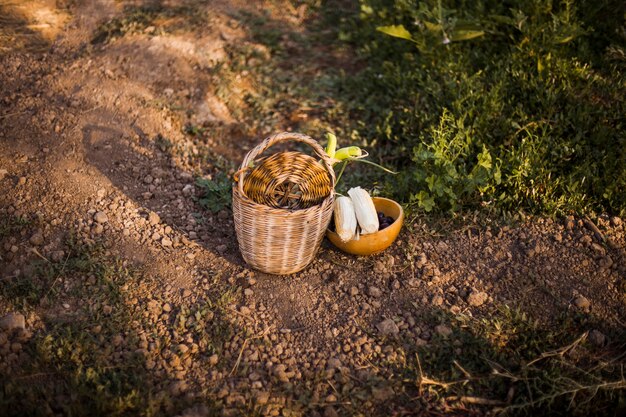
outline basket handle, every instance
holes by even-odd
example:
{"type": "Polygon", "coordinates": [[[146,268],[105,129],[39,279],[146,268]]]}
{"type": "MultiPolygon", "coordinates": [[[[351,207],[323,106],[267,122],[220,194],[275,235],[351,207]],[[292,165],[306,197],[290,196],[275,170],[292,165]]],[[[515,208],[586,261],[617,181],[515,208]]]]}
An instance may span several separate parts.
{"type": "Polygon", "coordinates": [[[317,141],[306,135],[298,133],[286,132],[281,132],[268,137],[247,153],[242,162],[239,169],[234,176],[235,180],[238,184],[239,191],[243,196],[243,185],[246,172],[249,166],[256,158],[270,147],[276,144],[283,142],[291,141],[303,143],[309,145],[318,157],[320,157],[331,179],[331,188],[334,188],[336,179],[334,170],[332,167],[332,160],[317,141]]]}

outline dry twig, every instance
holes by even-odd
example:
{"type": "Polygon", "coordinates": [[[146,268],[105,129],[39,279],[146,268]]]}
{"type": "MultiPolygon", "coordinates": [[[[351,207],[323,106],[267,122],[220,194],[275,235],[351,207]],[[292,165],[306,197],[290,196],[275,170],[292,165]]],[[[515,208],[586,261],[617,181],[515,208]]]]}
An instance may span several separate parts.
{"type": "Polygon", "coordinates": [[[563,357],[565,354],[573,349],[586,339],[588,335],[588,331],[583,333],[580,337],[570,344],[566,346],[556,350],[542,353],[539,357],[533,360],[526,364],[526,366],[530,366],[537,362],[546,358],[557,356],[563,357]]]}

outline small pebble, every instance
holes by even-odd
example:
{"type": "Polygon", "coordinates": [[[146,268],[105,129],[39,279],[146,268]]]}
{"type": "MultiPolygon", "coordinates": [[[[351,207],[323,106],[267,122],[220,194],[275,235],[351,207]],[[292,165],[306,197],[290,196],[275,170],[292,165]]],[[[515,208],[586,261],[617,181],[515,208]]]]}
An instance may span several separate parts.
{"type": "Polygon", "coordinates": [[[399,333],[399,329],[395,322],[391,319],[385,319],[376,326],[380,333],[383,335],[387,336],[396,335],[399,333]]]}
{"type": "Polygon", "coordinates": [[[25,317],[20,313],[9,313],[0,319],[0,329],[6,330],[21,329],[25,329],[25,317]]]}
{"type": "Polygon", "coordinates": [[[438,325],[436,326],[435,327],[435,332],[441,336],[446,338],[450,336],[452,333],[452,329],[444,325],[438,325]]]}
{"type": "Polygon", "coordinates": [[[489,298],[487,293],[475,290],[471,290],[473,291],[469,294],[467,301],[470,306],[478,307],[479,306],[483,305],[488,299],[489,298]]]}
{"type": "Polygon", "coordinates": [[[44,243],[44,239],[42,234],[40,233],[42,232],[35,232],[37,233],[33,234],[29,240],[29,241],[32,245],[39,246],[43,244],[44,243]]]}
{"type": "Polygon", "coordinates": [[[108,218],[107,214],[102,211],[98,211],[100,212],[95,213],[94,218],[93,218],[95,222],[102,224],[108,222],[108,218]]]}
{"type": "Polygon", "coordinates": [[[585,297],[581,295],[579,295],[574,299],[573,303],[577,308],[585,310],[586,309],[590,308],[591,304],[589,300],[585,297]]]}
{"type": "Polygon", "coordinates": [[[368,289],[368,292],[370,296],[377,298],[381,296],[382,295],[382,291],[378,288],[374,286],[370,286],[368,289]]]}
{"type": "Polygon", "coordinates": [[[160,217],[157,213],[153,212],[150,212],[148,216],[148,220],[151,225],[156,225],[160,223],[160,217]]]}
{"type": "Polygon", "coordinates": [[[606,336],[603,333],[595,329],[590,331],[588,337],[590,342],[597,346],[601,347],[605,345],[607,340],[606,336]]]}

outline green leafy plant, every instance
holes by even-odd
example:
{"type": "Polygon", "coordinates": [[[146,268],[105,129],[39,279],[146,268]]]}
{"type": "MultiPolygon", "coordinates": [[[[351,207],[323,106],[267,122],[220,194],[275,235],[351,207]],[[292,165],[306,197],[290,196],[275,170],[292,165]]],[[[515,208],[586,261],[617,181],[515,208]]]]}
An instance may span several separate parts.
{"type": "Polygon", "coordinates": [[[448,207],[453,210],[458,209],[463,200],[477,191],[484,192],[492,185],[501,184],[501,175],[499,165],[493,163],[491,154],[484,144],[480,153],[472,152],[473,140],[471,128],[466,126],[463,119],[457,121],[448,110],[444,109],[439,125],[432,127],[430,131],[422,137],[422,141],[413,151],[413,159],[416,164],[412,176],[419,189],[412,197],[412,202],[416,202],[424,211],[431,211],[436,205],[440,207],[448,207]],[[476,159],[468,158],[470,154],[476,154],[476,159]]]}
{"type": "Polygon", "coordinates": [[[196,180],[196,184],[202,191],[202,195],[199,197],[198,202],[201,206],[209,210],[214,213],[216,213],[231,206],[232,197],[231,193],[232,183],[229,177],[225,173],[219,172],[211,179],[203,178],[199,178],[196,180]]]}
{"type": "Polygon", "coordinates": [[[358,49],[361,60],[368,63],[362,70],[343,79],[340,86],[351,115],[359,120],[355,130],[365,146],[375,144],[381,160],[391,161],[401,175],[386,178],[387,190],[397,198],[425,210],[455,210],[487,203],[502,209],[521,208],[540,213],[562,213],[602,211],[626,214],[626,194],[618,191],[626,186],[626,139],[623,115],[626,111],[626,87],[625,68],[626,32],[623,28],[623,6],[612,0],[591,3],[579,1],[548,2],[525,0],[513,3],[426,0],[418,3],[407,0],[360,0],[360,12],[344,22],[341,38],[358,49]]]}

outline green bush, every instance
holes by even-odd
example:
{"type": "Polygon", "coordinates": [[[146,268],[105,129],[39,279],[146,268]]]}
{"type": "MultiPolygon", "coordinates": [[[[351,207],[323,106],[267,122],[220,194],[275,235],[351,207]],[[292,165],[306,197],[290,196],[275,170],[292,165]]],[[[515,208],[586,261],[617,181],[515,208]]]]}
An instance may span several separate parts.
{"type": "Polygon", "coordinates": [[[352,116],[361,120],[359,134],[378,150],[381,158],[396,165],[402,174],[389,180],[388,191],[403,201],[425,209],[455,210],[467,205],[490,204],[506,209],[521,207],[534,212],[561,213],[599,211],[626,214],[626,171],[625,94],[626,34],[623,2],[610,0],[553,2],[541,0],[497,1],[462,1],[361,0],[359,13],[344,21],[340,38],[356,46],[365,69],[341,82],[352,116]]]}

